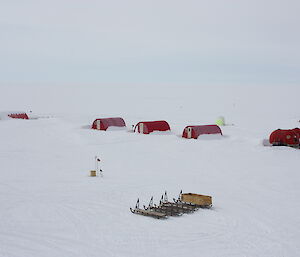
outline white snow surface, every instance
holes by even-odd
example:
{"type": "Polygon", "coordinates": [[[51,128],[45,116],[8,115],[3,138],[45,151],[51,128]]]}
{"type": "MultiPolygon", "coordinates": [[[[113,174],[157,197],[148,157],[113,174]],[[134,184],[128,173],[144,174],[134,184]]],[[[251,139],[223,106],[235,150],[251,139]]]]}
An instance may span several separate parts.
{"type": "Polygon", "coordinates": [[[0,102],[0,110],[16,108],[35,111],[51,118],[46,119],[20,120],[0,120],[0,257],[88,257],[133,256],[154,257],[158,256],[221,257],[295,257],[300,255],[300,191],[299,182],[300,150],[286,147],[265,147],[262,143],[276,128],[293,128],[299,126],[299,86],[154,86],[141,88],[137,86],[91,86],[10,86],[5,88],[6,97],[0,102]],[[139,197],[142,204],[147,204],[152,195],[156,203],[166,189],[170,198],[177,197],[181,189],[185,192],[212,195],[214,208],[163,220],[131,214],[130,209],[139,197]],[[91,124],[95,117],[121,116],[129,127],[141,120],[165,120],[169,122],[172,132],[166,135],[146,135],[124,131],[100,131],[83,128],[87,124],[91,124]],[[201,125],[212,124],[220,114],[235,126],[221,126],[224,138],[211,140],[188,140],[180,137],[185,126],[191,124],[201,125]],[[89,177],[89,170],[94,169],[94,156],[99,156],[104,177],[89,177]]]}
{"type": "Polygon", "coordinates": [[[129,129],[126,127],[115,126],[111,126],[109,127],[108,127],[106,131],[126,131],[129,129]]]}
{"type": "Polygon", "coordinates": [[[198,138],[198,140],[218,140],[226,138],[226,135],[214,134],[203,134],[205,135],[200,135],[198,138]]]}

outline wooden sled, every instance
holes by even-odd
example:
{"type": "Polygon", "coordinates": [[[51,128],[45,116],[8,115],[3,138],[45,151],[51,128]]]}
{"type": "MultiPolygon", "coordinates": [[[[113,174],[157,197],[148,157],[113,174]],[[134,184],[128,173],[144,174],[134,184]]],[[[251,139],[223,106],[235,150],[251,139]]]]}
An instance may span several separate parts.
{"type": "Polygon", "coordinates": [[[130,208],[131,212],[135,214],[139,214],[141,215],[148,216],[159,219],[163,218],[167,218],[169,216],[180,216],[185,213],[190,213],[195,211],[201,208],[210,208],[212,205],[212,197],[210,196],[188,193],[183,194],[181,190],[178,199],[173,199],[174,202],[169,202],[168,200],[167,191],[162,195],[161,199],[158,205],[153,203],[153,197],[151,197],[150,201],[147,207],[144,205],[142,210],[139,206],[139,199],[138,199],[134,209],[130,208]]]}
{"type": "Polygon", "coordinates": [[[136,205],[134,209],[130,208],[130,209],[132,213],[141,215],[145,216],[149,216],[154,218],[161,219],[167,218],[167,214],[163,212],[159,212],[153,209],[143,209],[139,208],[139,200],[138,198],[136,205]]]}

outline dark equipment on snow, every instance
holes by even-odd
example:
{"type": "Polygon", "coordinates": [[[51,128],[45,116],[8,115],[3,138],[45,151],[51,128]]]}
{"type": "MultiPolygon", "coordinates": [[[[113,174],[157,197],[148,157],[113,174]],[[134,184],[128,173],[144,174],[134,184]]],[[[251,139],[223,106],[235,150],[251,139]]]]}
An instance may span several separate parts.
{"type": "Polygon", "coordinates": [[[181,190],[178,199],[173,198],[173,202],[168,202],[167,191],[162,196],[158,205],[153,203],[153,197],[151,197],[150,201],[147,207],[144,204],[143,209],[140,208],[139,203],[139,199],[138,199],[134,209],[130,208],[131,212],[135,214],[139,214],[141,215],[148,216],[159,219],[164,219],[170,216],[180,216],[185,213],[191,213],[201,208],[210,208],[212,205],[211,196],[201,195],[189,193],[183,194],[181,190]]]}

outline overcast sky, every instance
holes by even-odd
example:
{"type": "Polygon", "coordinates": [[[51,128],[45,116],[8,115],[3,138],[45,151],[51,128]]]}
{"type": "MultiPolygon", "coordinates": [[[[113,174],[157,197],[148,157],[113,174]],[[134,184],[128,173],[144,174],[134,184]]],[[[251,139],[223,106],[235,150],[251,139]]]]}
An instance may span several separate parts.
{"type": "Polygon", "coordinates": [[[85,0],[36,0],[0,0],[0,84],[21,83],[225,83],[243,84],[250,83],[270,84],[275,83],[300,83],[300,0],[184,0],[85,0]]]}

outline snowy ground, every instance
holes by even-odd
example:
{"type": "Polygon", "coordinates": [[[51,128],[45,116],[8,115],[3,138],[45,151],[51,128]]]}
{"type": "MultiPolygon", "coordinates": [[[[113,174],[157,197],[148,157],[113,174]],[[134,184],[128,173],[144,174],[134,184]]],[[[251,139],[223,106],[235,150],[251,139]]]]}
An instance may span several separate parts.
{"type": "Polygon", "coordinates": [[[30,120],[0,120],[0,257],[38,257],[147,256],[186,256],[195,257],[202,256],[221,257],[232,256],[296,257],[300,254],[299,182],[300,150],[282,147],[263,147],[262,142],[274,129],[299,127],[299,87],[287,86],[225,86],[169,86],[141,87],[128,86],[78,86],[52,87],[48,86],[2,87],[7,96],[0,102],[0,111],[15,109],[29,111],[49,118],[30,120]],[[207,194],[213,197],[213,208],[163,220],[159,220],[132,214],[128,207],[133,207],[138,197],[143,204],[147,204],[152,195],[156,203],[166,189],[170,198],[177,197],[181,189],[185,192],[207,194]],[[103,132],[86,129],[96,117],[122,116],[129,127],[142,120],[167,119],[173,132],[165,135],[143,135],[120,131],[103,132]],[[222,127],[224,138],[189,140],[179,138],[185,125],[211,124],[219,115],[223,115],[232,126],[222,127]],[[101,157],[101,167],[104,171],[104,177],[89,178],[88,173],[94,166],[94,155],[101,157]]]}

